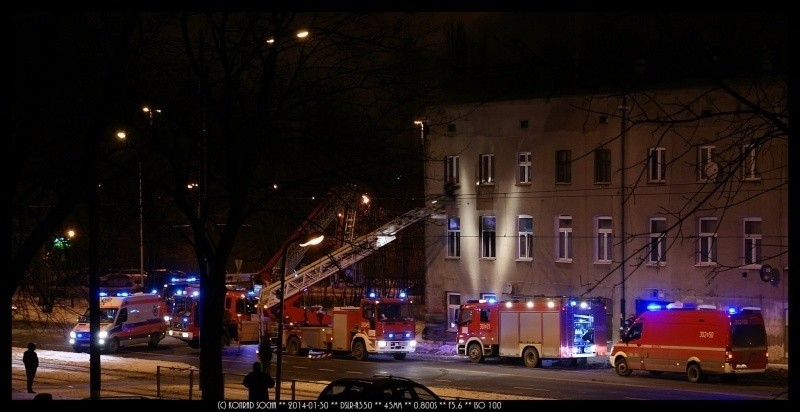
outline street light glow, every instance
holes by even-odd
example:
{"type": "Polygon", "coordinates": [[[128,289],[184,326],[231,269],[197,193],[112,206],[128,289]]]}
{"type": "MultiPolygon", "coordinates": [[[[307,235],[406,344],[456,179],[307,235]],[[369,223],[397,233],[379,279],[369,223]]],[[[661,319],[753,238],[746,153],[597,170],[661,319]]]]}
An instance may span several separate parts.
{"type": "Polygon", "coordinates": [[[285,243],[283,247],[282,258],[282,275],[280,279],[278,311],[278,335],[277,339],[278,345],[275,384],[275,400],[280,402],[281,388],[281,378],[283,343],[283,337],[284,311],[283,312],[285,293],[285,279],[288,274],[287,261],[288,247],[298,241],[299,247],[305,247],[321,243],[324,238],[324,233],[313,233],[295,237],[285,243]]]}

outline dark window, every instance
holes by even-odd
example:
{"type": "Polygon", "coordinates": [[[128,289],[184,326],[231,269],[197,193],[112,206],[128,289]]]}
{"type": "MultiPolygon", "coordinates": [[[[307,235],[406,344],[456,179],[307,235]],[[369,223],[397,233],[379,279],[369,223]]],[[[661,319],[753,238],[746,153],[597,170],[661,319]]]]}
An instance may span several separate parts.
{"type": "Polygon", "coordinates": [[[557,150],[556,153],[556,183],[571,183],[571,150],[557,150]]]}
{"type": "Polygon", "coordinates": [[[595,183],[611,183],[611,153],[610,149],[597,149],[595,152],[595,183]]]}
{"type": "Polygon", "coordinates": [[[766,333],[763,325],[734,325],[732,328],[732,342],[734,347],[743,347],[748,348],[766,346],[766,333]]]}

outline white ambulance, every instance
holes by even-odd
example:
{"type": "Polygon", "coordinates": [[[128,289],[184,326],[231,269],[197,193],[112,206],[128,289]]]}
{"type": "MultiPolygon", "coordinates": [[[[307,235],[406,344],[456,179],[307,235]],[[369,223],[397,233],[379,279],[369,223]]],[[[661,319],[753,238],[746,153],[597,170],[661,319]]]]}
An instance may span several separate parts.
{"type": "MultiPolygon", "coordinates": [[[[100,330],[96,340],[101,349],[111,353],[117,352],[120,347],[137,344],[147,344],[151,347],[156,347],[166,335],[167,325],[165,321],[166,305],[162,297],[156,294],[140,293],[118,296],[108,296],[101,293],[100,300],[100,330]]],[[[90,343],[90,312],[88,308],[86,313],[78,319],[78,322],[70,333],[69,342],[76,352],[88,351],[90,343]]]]}

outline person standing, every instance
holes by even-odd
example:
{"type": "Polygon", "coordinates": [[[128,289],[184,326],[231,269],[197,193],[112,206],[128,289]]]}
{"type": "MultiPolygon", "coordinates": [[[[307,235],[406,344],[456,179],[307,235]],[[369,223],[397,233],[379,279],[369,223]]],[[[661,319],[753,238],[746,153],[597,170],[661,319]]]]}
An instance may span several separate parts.
{"type": "Polygon", "coordinates": [[[23,357],[23,363],[26,371],[27,383],[27,393],[35,393],[32,388],[32,386],[39,364],[38,356],[36,352],[36,345],[31,342],[28,345],[28,350],[24,352],[23,357]]]}
{"type": "Polygon", "coordinates": [[[248,388],[248,400],[253,401],[268,401],[269,399],[268,388],[275,387],[275,381],[269,374],[262,371],[262,366],[260,362],[254,362],[252,366],[253,370],[246,375],[242,382],[244,386],[248,388]]]}

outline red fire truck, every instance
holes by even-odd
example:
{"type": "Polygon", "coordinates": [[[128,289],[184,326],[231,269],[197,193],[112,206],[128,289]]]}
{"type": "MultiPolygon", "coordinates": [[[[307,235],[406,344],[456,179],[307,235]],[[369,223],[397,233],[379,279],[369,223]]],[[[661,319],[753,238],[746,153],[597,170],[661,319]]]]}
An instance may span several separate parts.
{"type": "Polygon", "coordinates": [[[330,313],[320,308],[297,308],[293,304],[301,294],[285,301],[286,311],[282,343],[288,354],[304,356],[311,350],[317,350],[329,353],[349,353],[357,360],[366,360],[369,355],[391,355],[398,360],[405,359],[406,355],[415,351],[416,346],[414,321],[411,302],[402,293],[395,297],[378,298],[373,295],[362,299],[359,306],[335,307],[330,313]]]}
{"type": "Polygon", "coordinates": [[[690,382],[705,382],[710,375],[718,376],[725,381],[735,381],[738,375],[764,373],[768,362],[767,341],[763,318],[758,307],[747,307],[725,311],[719,310],[714,305],[696,305],[670,304],[668,310],[645,311],[622,333],[620,341],[613,346],[609,359],[619,376],[629,376],[633,370],[648,371],[653,374],[665,372],[685,373],[690,382]]]}
{"type": "Polygon", "coordinates": [[[559,296],[561,297],[537,297],[499,302],[479,300],[469,302],[460,306],[457,318],[457,353],[466,356],[474,363],[479,363],[490,357],[522,359],[527,367],[540,367],[542,359],[565,360],[606,355],[606,305],[601,299],[583,299],[559,296]]]}
{"type": "MultiPolygon", "coordinates": [[[[252,317],[257,311],[257,299],[245,289],[228,286],[225,297],[224,313],[221,337],[223,347],[230,345],[232,341],[247,342],[258,339],[257,322],[250,322],[252,317]],[[256,333],[244,333],[241,325],[246,322],[252,324],[256,333]]],[[[169,302],[170,306],[169,327],[167,331],[167,336],[172,336],[185,342],[192,348],[199,348],[200,342],[199,300],[201,296],[199,285],[190,285],[175,291],[169,302]]]]}

